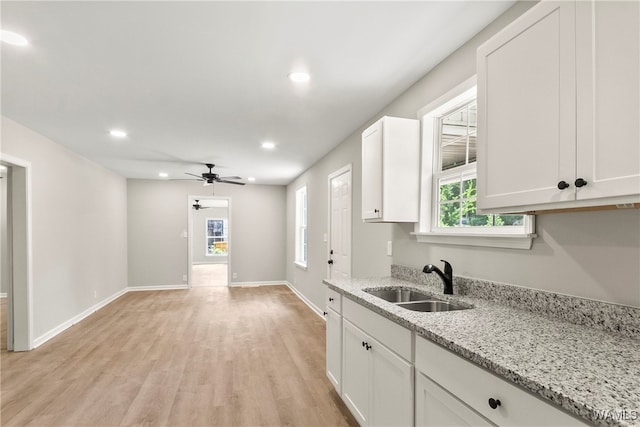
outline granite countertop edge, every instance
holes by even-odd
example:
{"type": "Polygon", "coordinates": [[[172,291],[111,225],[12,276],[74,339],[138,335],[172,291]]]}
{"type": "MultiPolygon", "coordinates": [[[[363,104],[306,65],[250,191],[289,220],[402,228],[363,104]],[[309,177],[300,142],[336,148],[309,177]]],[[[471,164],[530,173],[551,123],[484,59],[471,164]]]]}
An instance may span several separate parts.
{"type": "MultiPolygon", "coordinates": [[[[421,285],[401,279],[382,277],[374,278],[339,280],[324,279],[324,283],[330,288],[392,321],[405,327],[474,363],[585,420],[598,425],[611,425],[626,426],[639,425],[640,396],[616,396],[615,386],[612,393],[610,382],[628,382],[629,378],[640,374],[640,357],[632,353],[640,349],[640,341],[616,337],[610,333],[568,323],[485,300],[465,296],[437,294],[421,285]],[[569,373],[576,369],[594,373],[597,384],[602,373],[606,392],[593,394],[593,380],[575,381],[577,375],[563,379],[554,379],[542,363],[536,367],[534,362],[524,370],[519,369],[519,363],[530,358],[531,348],[506,345],[504,339],[496,338],[485,330],[477,338],[467,330],[470,323],[476,326],[478,321],[492,322],[493,316],[505,332],[512,330],[520,336],[527,335],[527,324],[541,324],[548,334],[539,334],[532,326],[529,335],[534,336],[532,347],[556,351],[552,372],[563,366],[563,358],[570,359],[576,355],[564,356],[575,351],[571,343],[579,343],[587,346],[586,351],[597,352],[608,343],[620,347],[621,355],[616,361],[618,365],[609,372],[598,372],[610,364],[601,366],[597,363],[592,366],[568,366],[569,373]],[[398,286],[412,288],[430,294],[439,299],[451,300],[473,306],[473,309],[455,312],[433,313],[412,312],[364,292],[363,289],[393,287],[398,286]],[[636,419],[620,419],[598,416],[600,410],[616,410],[621,408],[630,410],[636,419]],[[637,407],[622,408],[620,401],[637,407]],[[499,354],[494,347],[498,347],[503,354],[499,354]],[[445,315],[448,322],[441,322],[445,315]],[[629,366],[618,366],[626,362],[629,366]]],[[[550,362],[542,355],[543,362],[550,362]]]]}

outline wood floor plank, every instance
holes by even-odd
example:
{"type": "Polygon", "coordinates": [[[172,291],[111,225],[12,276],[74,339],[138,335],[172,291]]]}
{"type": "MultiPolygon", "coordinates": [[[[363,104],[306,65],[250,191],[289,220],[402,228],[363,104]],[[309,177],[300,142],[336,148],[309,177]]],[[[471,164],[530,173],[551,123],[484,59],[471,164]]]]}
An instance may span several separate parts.
{"type": "Polygon", "coordinates": [[[4,426],[275,426],[358,426],[325,376],[325,322],[306,307],[285,285],[244,288],[201,287],[188,290],[128,293],[32,352],[22,353],[0,352],[0,424],[4,426]]]}

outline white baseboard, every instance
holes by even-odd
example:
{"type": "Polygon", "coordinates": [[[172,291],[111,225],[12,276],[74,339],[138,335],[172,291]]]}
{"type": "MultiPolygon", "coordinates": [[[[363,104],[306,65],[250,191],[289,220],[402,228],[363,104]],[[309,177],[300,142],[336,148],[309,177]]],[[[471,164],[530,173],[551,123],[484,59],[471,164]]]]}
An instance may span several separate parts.
{"type": "Polygon", "coordinates": [[[325,316],[324,315],[324,311],[320,309],[307,298],[290,283],[287,280],[286,284],[296,295],[300,299],[318,315],[324,319],[326,320],[325,316]]]}
{"type": "Polygon", "coordinates": [[[33,350],[64,331],[70,327],[76,324],[105,306],[126,293],[128,292],[128,288],[124,288],[111,296],[99,302],[77,315],[66,321],[42,335],[34,339],[33,344],[33,350]]]}
{"type": "Polygon", "coordinates": [[[256,282],[231,282],[230,287],[249,287],[270,286],[283,285],[287,285],[287,281],[260,281],[256,282]]]}
{"type": "Polygon", "coordinates": [[[189,288],[187,284],[181,284],[179,285],[164,285],[142,286],[129,286],[127,289],[128,292],[147,291],[170,290],[184,290],[189,288]]]}

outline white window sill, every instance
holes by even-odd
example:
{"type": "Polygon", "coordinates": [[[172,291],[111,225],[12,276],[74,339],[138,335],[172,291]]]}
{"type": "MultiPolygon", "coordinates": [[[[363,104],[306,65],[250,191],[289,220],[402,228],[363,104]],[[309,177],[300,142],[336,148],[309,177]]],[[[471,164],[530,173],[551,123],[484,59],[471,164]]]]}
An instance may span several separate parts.
{"type": "Polygon", "coordinates": [[[499,235],[494,235],[464,234],[462,233],[450,234],[430,233],[418,232],[410,233],[415,236],[418,242],[439,244],[472,246],[517,249],[530,250],[531,248],[533,239],[538,236],[536,234],[512,235],[505,234],[499,235]]]}
{"type": "Polygon", "coordinates": [[[298,268],[302,270],[307,271],[307,265],[308,264],[297,261],[294,261],[294,265],[298,268]]]}

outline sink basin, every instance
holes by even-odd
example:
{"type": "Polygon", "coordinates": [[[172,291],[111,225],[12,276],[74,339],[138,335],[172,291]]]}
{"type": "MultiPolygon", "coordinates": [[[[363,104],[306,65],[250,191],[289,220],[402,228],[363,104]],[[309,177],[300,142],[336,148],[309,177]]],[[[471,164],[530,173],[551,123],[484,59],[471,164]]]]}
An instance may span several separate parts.
{"type": "Polygon", "coordinates": [[[436,299],[428,294],[413,290],[399,287],[388,289],[364,289],[365,292],[409,310],[421,312],[439,312],[461,310],[472,308],[465,305],[457,304],[446,301],[436,299]]]}
{"type": "Polygon", "coordinates": [[[406,309],[414,311],[425,312],[440,312],[469,309],[467,307],[445,301],[429,300],[431,301],[422,301],[414,302],[398,303],[397,305],[406,309]]]}
{"type": "Polygon", "coordinates": [[[391,289],[379,289],[363,290],[372,295],[385,300],[389,302],[396,303],[409,302],[416,301],[433,300],[433,297],[423,293],[413,290],[401,288],[395,288],[391,289]]]}

